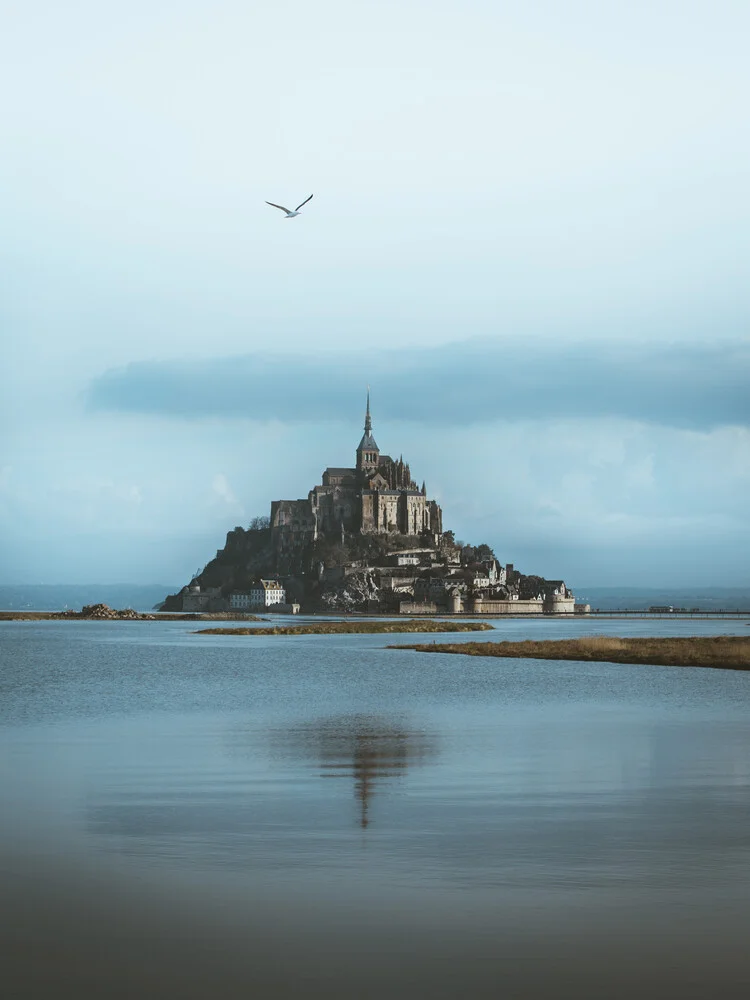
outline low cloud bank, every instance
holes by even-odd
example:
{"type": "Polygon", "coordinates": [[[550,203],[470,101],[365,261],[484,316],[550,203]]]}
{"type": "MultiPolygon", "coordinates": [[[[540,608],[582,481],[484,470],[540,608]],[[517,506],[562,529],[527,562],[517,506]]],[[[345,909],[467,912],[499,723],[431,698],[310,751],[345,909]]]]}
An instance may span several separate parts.
{"type": "Polygon", "coordinates": [[[90,386],[86,398],[92,409],[194,418],[217,416],[288,422],[339,420],[343,414],[361,411],[365,382],[373,385],[373,401],[381,418],[444,425],[469,425],[491,420],[615,417],[703,431],[723,425],[750,426],[750,342],[609,344],[528,341],[508,343],[496,340],[470,340],[428,349],[288,356],[264,353],[200,361],[143,361],[102,373],[90,386]]]}

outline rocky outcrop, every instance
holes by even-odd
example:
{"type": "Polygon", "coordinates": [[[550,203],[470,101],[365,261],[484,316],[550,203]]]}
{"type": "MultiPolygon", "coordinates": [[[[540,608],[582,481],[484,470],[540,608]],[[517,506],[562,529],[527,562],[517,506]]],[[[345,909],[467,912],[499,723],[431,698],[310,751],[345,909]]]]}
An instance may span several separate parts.
{"type": "Polygon", "coordinates": [[[112,620],[155,620],[155,615],[140,613],[132,609],[115,610],[103,603],[96,604],[84,606],[81,611],[67,610],[56,616],[62,618],[94,619],[101,620],[105,619],[112,620]]]}
{"type": "Polygon", "coordinates": [[[432,602],[448,611],[467,610],[475,597],[496,602],[545,601],[544,610],[550,613],[572,613],[574,600],[562,581],[551,581],[539,576],[525,576],[509,564],[499,568],[490,545],[471,546],[455,541],[451,532],[443,533],[439,542],[394,534],[352,534],[324,535],[281,553],[272,546],[271,529],[264,527],[236,528],[228,533],[225,545],[183,591],[166,598],[161,612],[217,612],[228,605],[231,593],[249,589],[256,578],[280,578],[287,591],[287,599],[312,612],[398,612],[402,602],[432,602]],[[397,558],[405,553],[415,553],[413,564],[401,565],[397,558]]]}
{"type": "Polygon", "coordinates": [[[375,574],[372,569],[363,569],[345,577],[340,583],[326,586],[320,595],[320,602],[323,609],[330,611],[344,611],[369,610],[371,601],[377,606],[379,599],[379,589],[375,574]]]}

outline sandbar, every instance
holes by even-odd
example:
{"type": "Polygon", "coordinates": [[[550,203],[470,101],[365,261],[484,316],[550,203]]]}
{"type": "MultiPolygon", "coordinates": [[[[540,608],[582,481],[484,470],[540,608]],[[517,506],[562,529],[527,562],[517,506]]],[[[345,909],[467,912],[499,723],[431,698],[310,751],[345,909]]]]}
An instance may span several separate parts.
{"type": "Polygon", "coordinates": [[[432,653],[447,653],[474,656],[608,662],[651,665],[707,667],[750,671],[750,636],[716,636],[672,637],[645,637],[627,638],[596,636],[562,640],[503,642],[436,643],[392,646],[387,648],[408,649],[432,653]]]}

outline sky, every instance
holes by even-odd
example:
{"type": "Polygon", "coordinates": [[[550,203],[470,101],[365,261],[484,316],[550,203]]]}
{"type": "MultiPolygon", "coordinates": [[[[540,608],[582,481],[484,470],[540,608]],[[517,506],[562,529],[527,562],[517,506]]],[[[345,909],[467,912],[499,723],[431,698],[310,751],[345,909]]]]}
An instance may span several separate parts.
{"type": "Polygon", "coordinates": [[[326,467],[353,464],[370,384],[375,438],[383,452],[405,457],[461,540],[490,543],[503,563],[577,586],[745,586],[748,582],[750,462],[750,203],[747,196],[750,4],[743,0],[432,0],[251,4],[231,1],[25,2],[4,4],[0,52],[0,583],[185,582],[221,548],[227,531],[269,511],[271,499],[305,497],[326,467]],[[287,220],[265,200],[293,205],[315,193],[299,218],[287,220]]]}

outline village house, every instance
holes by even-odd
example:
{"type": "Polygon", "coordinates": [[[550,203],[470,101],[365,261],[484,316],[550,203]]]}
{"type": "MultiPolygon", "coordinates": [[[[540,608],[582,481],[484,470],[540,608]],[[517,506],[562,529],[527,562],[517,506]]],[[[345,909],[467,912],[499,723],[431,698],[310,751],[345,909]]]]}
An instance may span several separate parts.
{"type": "Polygon", "coordinates": [[[263,607],[270,607],[274,605],[286,603],[286,596],[285,589],[279,581],[275,580],[262,579],[256,584],[250,587],[250,591],[251,605],[263,607]]]}
{"type": "Polygon", "coordinates": [[[286,604],[286,590],[279,581],[270,579],[260,579],[252,584],[248,590],[232,592],[229,597],[229,606],[231,610],[247,610],[251,608],[264,608],[286,604]]]}

